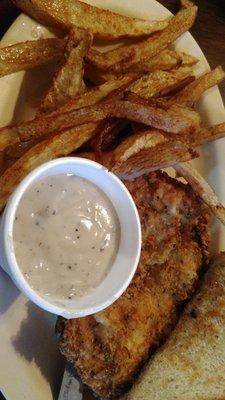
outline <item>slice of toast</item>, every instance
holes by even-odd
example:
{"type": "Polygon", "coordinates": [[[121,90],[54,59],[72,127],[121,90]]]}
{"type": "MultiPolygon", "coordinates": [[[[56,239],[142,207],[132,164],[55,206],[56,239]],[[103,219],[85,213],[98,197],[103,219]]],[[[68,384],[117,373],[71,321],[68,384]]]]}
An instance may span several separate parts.
{"type": "Polygon", "coordinates": [[[145,399],[152,400],[214,400],[225,399],[225,253],[221,253],[215,260],[204,278],[198,291],[186,308],[176,328],[167,342],[156,354],[152,360],[148,365],[130,392],[126,397],[126,400],[141,400],[145,399]]]}

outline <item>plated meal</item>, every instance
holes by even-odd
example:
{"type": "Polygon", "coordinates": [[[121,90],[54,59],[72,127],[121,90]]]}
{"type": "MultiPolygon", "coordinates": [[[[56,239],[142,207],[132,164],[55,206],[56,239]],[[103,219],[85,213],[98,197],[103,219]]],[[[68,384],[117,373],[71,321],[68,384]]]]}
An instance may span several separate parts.
{"type": "MultiPolygon", "coordinates": [[[[224,255],[220,254],[213,259],[210,250],[213,217],[225,225],[225,209],[208,183],[193,166],[190,161],[199,157],[199,146],[225,137],[225,122],[208,126],[197,107],[203,93],[225,79],[225,73],[221,66],[196,77],[195,68],[199,60],[192,55],[173,49],[173,43],[194,24],[198,9],[190,0],[181,0],[180,12],[168,19],[146,20],[121,15],[75,0],[34,0],[30,1],[14,0],[15,4],[25,13],[54,32],[54,37],[27,41],[0,48],[0,77],[50,63],[54,71],[34,117],[0,128],[1,169],[0,174],[0,210],[4,209],[12,193],[28,174],[44,163],[63,156],[80,157],[98,162],[121,179],[135,202],[141,223],[142,241],[140,260],[132,281],[120,297],[109,306],[99,312],[80,318],[69,319],[58,317],[56,329],[60,351],[64,355],[74,374],[96,398],[111,399],[123,396],[127,399],[205,399],[222,398],[225,388],[223,356],[225,296],[224,255]],[[97,46],[99,39],[104,42],[104,48],[97,46]],[[169,174],[167,167],[172,167],[174,175],[169,174]]],[[[43,297],[75,301],[100,285],[108,274],[116,258],[121,240],[118,210],[111,202],[110,188],[105,193],[90,181],[74,174],[56,174],[39,180],[25,192],[15,214],[14,231],[15,255],[26,281],[43,297]]],[[[133,225],[127,221],[127,236],[132,235],[133,225]]]]}

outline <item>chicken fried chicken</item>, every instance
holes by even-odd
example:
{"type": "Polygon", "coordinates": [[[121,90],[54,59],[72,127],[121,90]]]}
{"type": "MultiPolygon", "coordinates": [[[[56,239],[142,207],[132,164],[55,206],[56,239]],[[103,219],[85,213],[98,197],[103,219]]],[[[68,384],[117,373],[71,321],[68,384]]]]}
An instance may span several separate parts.
{"type": "Polygon", "coordinates": [[[125,183],[132,195],[137,206],[141,220],[143,241],[141,257],[137,271],[130,285],[123,295],[112,305],[106,309],[94,315],[83,318],[70,320],[59,319],[57,328],[60,333],[60,349],[69,361],[73,363],[77,373],[85,384],[100,398],[111,398],[119,396],[127,390],[138,373],[141,367],[158,345],[166,339],[178,320],[180,307],[185,300],[191,295],[196,285],[202,266],[207,263],[210,238],[209,231],[210,212],[189,186],[168,177],[166,173],[156,172],[138,178],[134,181],[125,183]]]}

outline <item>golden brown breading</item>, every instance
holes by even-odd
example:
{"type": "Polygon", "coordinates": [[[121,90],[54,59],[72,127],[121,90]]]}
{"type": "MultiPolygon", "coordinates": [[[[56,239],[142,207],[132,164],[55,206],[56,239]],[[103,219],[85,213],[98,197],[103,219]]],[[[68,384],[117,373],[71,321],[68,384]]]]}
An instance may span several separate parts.
{"type": "Polygon", "coordinates": [[[65,321],[60,318],[58,327],[61,331],[60,347],[62,352],[74,365],[83,382],[89,386],[95,394],[103,398],[111,398],[119,395],[127,389],[141,367],[155,347],[169,334],[178,318],[178,306],[192,293],[198,278],[198,273],[203,262],[207,260],[209,240],[209,210],[193,192],[190,187],[170,178],[165,174],[158,172],[137,178],[135,181],[126,183],[138,207],[142,226],[143,242],[141,258],[135,277],[125,293],[112,305],[100,313],[84,318],[65,321]]]}

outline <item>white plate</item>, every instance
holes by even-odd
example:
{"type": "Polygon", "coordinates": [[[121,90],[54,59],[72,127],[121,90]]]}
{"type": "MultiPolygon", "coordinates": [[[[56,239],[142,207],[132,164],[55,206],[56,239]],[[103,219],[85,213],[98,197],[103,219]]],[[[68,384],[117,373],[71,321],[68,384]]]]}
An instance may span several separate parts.
{"type": "MultiPolygon", "coordinates": [[[[39,309],[28,301],[17,290],[5,274],[0,270],[0,387],[8,399],[17,400],[31,399],[36,400],[50,400],[54,398],[60,383],[63,363],[58,353],[54,333],[54,324],[55,318],[39,309]]],[[[26,73],[20,72],[0,79],[0,126],[33,115],[35,104],[34,99],[41,95],[48,78],[48,69],[44,66],[26,73]]],[[[196,164],[201,173],[206,177],[221,199],[225,202],[225,156],[225,140],[221,139],[215,143],[205,146],[200,159],[196,164]]],[[[86,1],[103,8],[107,8],[128,15],[143,18],[150,18],[163,19],[170,15],[169,11],[156,1],[150,0],[92,0],[86,1]]],[[[3,46],[21,41],[51,36],[47,30],[26,16],[21,14],[10,28],[2,40],[0,45],[3,46]]],[[[225,121],[225,112],[219,90],[215,87],[206,92],[199,105],[199,109],[205,122],[211,124],[225,121]]],[[[201,60],[196,70],[197,74],[204,72],[209,68],[208,64],[201,50],[191,35],[187,32],[176,43],[176,49],[190,53],[201,60]]],[[[225,230],[218,225],[214,234],[216,241],[214,250],[225,249],[225,230]]]]}

